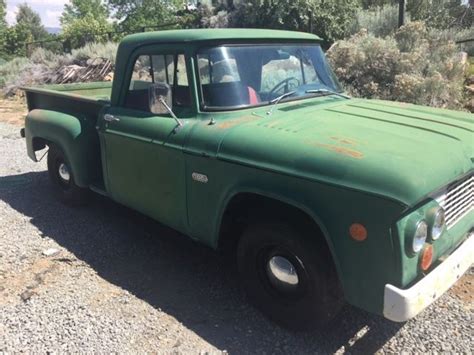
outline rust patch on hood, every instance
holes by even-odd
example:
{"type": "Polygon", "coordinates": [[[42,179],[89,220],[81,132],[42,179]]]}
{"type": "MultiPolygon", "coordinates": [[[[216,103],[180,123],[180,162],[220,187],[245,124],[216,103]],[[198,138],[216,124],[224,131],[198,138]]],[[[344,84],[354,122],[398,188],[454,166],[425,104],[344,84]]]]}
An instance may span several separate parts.
{"type": "Polygon", "coordinates": [[[255,116],[243,116],[238,118],[228,119],[223,121],[215,125],[214,127],[220,129],[228,129],[244,123],[246,123],[259,119],[259,117],[255,116]]]}
{"type": "Polygon", "coordinates": [[[316,142],[309,142],[308,145],[325,149],[336,153],[341,155],[350,157],[356,159],[361,159],[365,156],[362,152],[342,146],[339,145],[327,144],[316,142]]]}
{"type": "Polygon", "coordinates": [[[366,144],[365,142],[361,142],[354,139],[345,137],[331,136],[330,138],[342,144],[349,145],[354,145],[366,144]]]}

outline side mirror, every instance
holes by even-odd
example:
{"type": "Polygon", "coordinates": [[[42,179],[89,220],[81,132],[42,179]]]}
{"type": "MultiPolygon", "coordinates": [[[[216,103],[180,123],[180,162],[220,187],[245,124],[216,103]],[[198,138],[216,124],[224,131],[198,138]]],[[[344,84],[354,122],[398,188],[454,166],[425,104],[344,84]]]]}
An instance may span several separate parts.
{"type": "Polygon", "coordinates": [[[148,90],[149,96],[149,108],[151,113],[156,114],[168,114],[172,105],[172,92],[171,88],[168,84],[159,82],[161,83],[155,83],[151,85],[148,90]]]}
{"type": "Polygon", "coordinates": [[[171,88],[168,84],[164,83],[155,83],[150,86],[148,91],[149,97],[149,108],[151,113],[156,114],[170,114],[175,121],[177,125],[174,132],[178,131],[176,130],[184,125],[177,117],[174,113],[172,109],[172,92],[171,88]]]}

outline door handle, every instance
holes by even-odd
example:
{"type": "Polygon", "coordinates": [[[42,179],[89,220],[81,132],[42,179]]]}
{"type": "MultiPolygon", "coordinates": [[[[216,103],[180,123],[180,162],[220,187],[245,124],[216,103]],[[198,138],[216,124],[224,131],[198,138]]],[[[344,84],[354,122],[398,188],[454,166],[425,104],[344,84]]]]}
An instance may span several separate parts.
{"type": "Polygon", "coordinates": [[[120,121],[120,119],[110,114],[105,114],[104,116],[104,120],[108,122],[116,122],[120,121]]]}

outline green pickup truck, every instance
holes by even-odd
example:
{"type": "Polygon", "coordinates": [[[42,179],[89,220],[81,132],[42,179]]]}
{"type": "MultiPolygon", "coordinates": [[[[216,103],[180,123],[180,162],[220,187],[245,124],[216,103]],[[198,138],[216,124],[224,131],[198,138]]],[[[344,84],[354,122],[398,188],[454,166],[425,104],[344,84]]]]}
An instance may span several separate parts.
{"type": "Polygon", "coordinates": [[[38,151],[48,147],[48,168],[54,191],[65,203],[82,204],[92,190],[143,213],[211,247],[234,253],[243,285],[250,301],[268,317],[289,328],[306,328],[327,323],[346,302],[398,322],[409,320],[443,294],[472,265],[474,252],[474,120],[471,114],[393,102],[352,98],[345,96],[327,61],[316,35],[286,31],[229,29],[215,30],[202,29],[142,33],[126,37],[119,46],[113,83],[53,85],[25,89],[29,111],[22,134],[26,139],[28,156],[36,162],[38,151]]]}

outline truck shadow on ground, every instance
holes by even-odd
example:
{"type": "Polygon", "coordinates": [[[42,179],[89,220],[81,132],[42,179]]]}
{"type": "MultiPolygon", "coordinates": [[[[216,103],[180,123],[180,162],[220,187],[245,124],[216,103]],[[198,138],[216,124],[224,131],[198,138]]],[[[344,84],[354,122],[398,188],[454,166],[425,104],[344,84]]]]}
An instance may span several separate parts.
{"type": "Polygon", "coordinates": [[[248,305],[238,285],[236,273],[229,259],[140,214],[104,198],[96,197],[88,208],[66,208],[52,197],[46,171],[4,177],[0,177],[0,198],[18,212],[30,218],[32,223],[43,235],[51,238],[92,267],[102,278],[128,291],[144,301],[174,317],[185,326],[210,343],[218,348],[237,353],[331,353],[341,349],[354,353],[373,353],[383,346],[402,326],[347,306],[338,318],[323,330],[304,333],[293,333],[285,330],[268,321],[248,305]]]}

